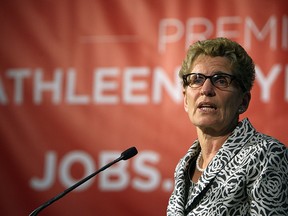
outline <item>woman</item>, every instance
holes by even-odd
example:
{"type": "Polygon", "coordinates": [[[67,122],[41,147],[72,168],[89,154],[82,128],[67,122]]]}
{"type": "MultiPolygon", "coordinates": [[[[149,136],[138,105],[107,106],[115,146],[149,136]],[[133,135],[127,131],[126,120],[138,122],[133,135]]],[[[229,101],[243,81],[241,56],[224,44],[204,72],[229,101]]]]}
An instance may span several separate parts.
{"type": "Polygon", "coordinates": [[[255,76],[254,62],[241,46],[235,42],[224,38],[216,38],[195,43],[189,48],[187,56],[183,63],[179,74],[183,82],[184,108],[188,115],[191,122],[196,128],[198,138],[178,164],[175,171],[175,187],[168,203],[167,216],[183,215],[196,216],[213,215],[288,215],[288,149],[281,143],[275,139],[256,131],[247,118],[239,122],[239,115],[247,110],[251,97],[250,92],[255,76]]]}

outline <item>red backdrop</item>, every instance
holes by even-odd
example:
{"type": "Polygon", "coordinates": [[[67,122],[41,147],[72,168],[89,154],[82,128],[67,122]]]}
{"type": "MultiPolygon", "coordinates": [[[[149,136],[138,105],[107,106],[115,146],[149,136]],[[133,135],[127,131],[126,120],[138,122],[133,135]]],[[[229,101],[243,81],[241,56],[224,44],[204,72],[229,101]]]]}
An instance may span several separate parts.
{"type": "Polygon", "coordinates": [[[287,145],[288,63],[287,59],[288,45],[288,9],[286,0],[255,1],[193,0],[188,1],[142,0],[128,1],[113,0],[61,1],[35,0],[29,1],[3,0],[0,9],[1,40],[0,45],[0,139],[1,194],[0,209],[2,215],[27,215],[35,208],[85,176],[117,157],[122,151],[131,146],[136,146],[139,152],[133,159],[116,164],[80,188],[44,210],[41,215],[165,215],[167,202],[173,187],[173,174],[175,166],[197,136],[183,109],[181,90],[177,73],[189,45],[198,40],[219,36],[228,37],[242,44],[254,59],[257,66],[257,76],[249,109],[242,117],[248,117],[259,131],[274,136],[287,145]]]}

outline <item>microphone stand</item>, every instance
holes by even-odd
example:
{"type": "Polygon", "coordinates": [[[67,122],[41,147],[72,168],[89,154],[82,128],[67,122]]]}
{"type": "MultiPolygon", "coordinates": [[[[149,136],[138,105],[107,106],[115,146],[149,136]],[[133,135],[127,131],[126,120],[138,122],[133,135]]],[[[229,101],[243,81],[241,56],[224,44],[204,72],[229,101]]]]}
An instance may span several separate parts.
{"type": "Polygon", "coordinates": [[[135,147],[131,147],[123,152],[122,153],[120,157],[104,166],[95,172],[89,175],[73,185],[51,199],[44,203],[28,215],[30,216],[34,216],[38,215],[38,213],[56,201],[63,197],[70,192],[90,179],[96,175],[100,172],[106,169],[112,165],[120,161],[121,160],[126,160],[132,157],[138,153],[136,148],[135,147]]]}

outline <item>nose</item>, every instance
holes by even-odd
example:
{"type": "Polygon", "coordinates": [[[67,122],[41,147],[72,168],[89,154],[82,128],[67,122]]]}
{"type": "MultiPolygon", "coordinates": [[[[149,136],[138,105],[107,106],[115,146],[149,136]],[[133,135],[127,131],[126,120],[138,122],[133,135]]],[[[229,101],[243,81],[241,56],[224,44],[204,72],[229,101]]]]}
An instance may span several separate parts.
{"type": "Polygon", "coordinates": [[[206,79],[201,88],[201,92],[200,90],[201,95],[209,96],[212,97],[210,96],[215,96],[215,88],[212,83],[210,79],[206,79]]]}

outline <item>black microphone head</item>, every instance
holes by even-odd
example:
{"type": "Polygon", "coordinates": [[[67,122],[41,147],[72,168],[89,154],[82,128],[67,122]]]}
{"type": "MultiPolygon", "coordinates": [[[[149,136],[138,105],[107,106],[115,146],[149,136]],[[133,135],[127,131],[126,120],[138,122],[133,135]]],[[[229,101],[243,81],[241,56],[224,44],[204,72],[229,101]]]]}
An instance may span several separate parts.
{"type": "Polygon", "coordinates": [[[119,157],[123,160],[125,160],[129,159],[137,154],[138,152],[136,148],[137,147],[132,147],[128,149],[121,153],[121,157],[119,157]]]}

